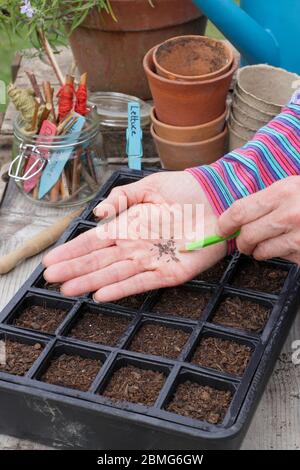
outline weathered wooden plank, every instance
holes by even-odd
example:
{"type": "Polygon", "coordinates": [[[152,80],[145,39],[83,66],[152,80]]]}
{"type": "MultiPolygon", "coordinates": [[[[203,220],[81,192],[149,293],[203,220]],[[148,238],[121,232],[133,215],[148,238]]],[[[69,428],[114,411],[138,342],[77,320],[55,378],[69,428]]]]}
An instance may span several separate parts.
{"type": "Polygon", "coordinates": [[[243,449],[268,449],[291,450],[300,449],[300,365],[293,364],[292,359],[292,342],[300,339],[300,316],[299,311],[288,338],[278,360],[274,371],[257,410],[243,445],[243,449]]]}

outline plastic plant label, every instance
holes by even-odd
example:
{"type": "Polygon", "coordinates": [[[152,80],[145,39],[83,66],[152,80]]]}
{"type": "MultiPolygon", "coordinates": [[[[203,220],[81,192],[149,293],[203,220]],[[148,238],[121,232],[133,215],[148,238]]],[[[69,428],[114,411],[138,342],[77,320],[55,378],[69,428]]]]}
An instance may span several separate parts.
{"type": "Polygon", "coordinates": [[[47,194],[56,183],[60,177],[65,166],[67,162],[71,156],[73,151],[76,144],[76,140],[74,140],[74,134],[78,135],[81,131],[86,121],[84,117],[75,114],[74,117],[76,117],[76,121],[69,131],[69,132],[65,137],[64,149],[53,152],[52,156],[49,158],[48,163],[42,175],[39,190],[39,194],[38,196],[40,200],[47,194]]]}
{"type": "MultiPolygon", "coordinates": [[[[57,128],[51,121],[45,120],[42,125],[39,135],[41,136],[37,141],[37,147],[43,143],[49,145],[53,142],[53,138],[56,134],[57,128]],[[45,137],[47,138],[45,143],[45,137]]],[[[23,188],[26,193],[28,193],[35,188],[37,184],[41,174],[39,173],[33,176],[29,179],[24,182],[23,188]]],[[[24,174],[32,168],[36,160],[36,155],[32,154],[29,159],[26,166],[24,174]]],[[[48,160],[49,153],[49,149],[48,149],[42,147],[38,150],[40,151],[40,156],[48,160]]],[[[36,172],[38,168],[35,166],[32,171],[32,174],[36,172]]],[[[37,166],[41,168],[44,162],[42,162],[37,166]]]]}
{"type": "Polygon", "coordinates": [[[128,166],[132,169],[141,170],[141,159],[143,155],[142,140],[143,133],[141,127],[140,104],[134,101],[128,103],[128,127],[126,132],[126,136],[127,144],[126,152],[128,156],[128,166]]]}

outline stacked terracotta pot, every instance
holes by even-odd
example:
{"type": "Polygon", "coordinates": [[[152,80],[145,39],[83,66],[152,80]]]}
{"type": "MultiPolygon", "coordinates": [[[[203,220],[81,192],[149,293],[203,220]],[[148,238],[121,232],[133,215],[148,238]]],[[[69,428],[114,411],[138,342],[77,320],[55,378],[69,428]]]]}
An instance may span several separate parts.
{"type": "Polygon", "coordinates": [[[238,72],[229,121],[229,149],[233,150],[244,145],[253,138],[256,132],[281,112],[282,107],[287,104],[296,88],[300,86],[300,77],[297,75],[278,68],[267,65],[254,65],[241,68],[238,72]]]}
{"type": "Polygon", "coordinates": [[[214,162],[227,151],[226,100],[233,75],[237,67],[232,48],[224,42],[202,36],[183,36],[171,39],[151,49],[144,58],[144,67],[150,87],[154,102],[154,107],[152,111],[152,126],[151,130],[163,167],[172,170],[181,170],[188,167],[214,162]]]}

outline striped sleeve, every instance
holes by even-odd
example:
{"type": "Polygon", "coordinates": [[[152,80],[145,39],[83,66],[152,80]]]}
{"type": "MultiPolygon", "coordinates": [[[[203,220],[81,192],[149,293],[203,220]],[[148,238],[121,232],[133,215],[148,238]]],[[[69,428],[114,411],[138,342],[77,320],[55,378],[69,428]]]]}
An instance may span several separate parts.
{"type": "MultiPolygon", "coordinates": [[[[300,174],[300,93],[294,95],[288,106],[283,109],[281,113],[268,124],[257,132],[253,139],[243,147],[229,153],[213,164],[189,169],[187,170],[196,178],[203,188],[214,210],[219,217],[234,201],[263,189],[275,182],[286,177],[300,174]]],[[[230,243],[229,251],[234,250],[234,243],[230,243]]]]}

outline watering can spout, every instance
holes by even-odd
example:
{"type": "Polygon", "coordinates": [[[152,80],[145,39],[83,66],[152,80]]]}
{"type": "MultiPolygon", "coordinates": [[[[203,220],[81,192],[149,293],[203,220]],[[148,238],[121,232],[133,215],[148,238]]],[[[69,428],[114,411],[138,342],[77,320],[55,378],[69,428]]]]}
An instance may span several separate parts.
{"type": "Polygon", "coordinates": [[[276,66],[280,66],[280,57],[279,46],[275,38],[270,31],[265,29],[234,2],[234,0],[192,0],[202,11],[222,32],[241,53],[246,61],[250,64],[261,63],[267,63],[276,66]]]}

